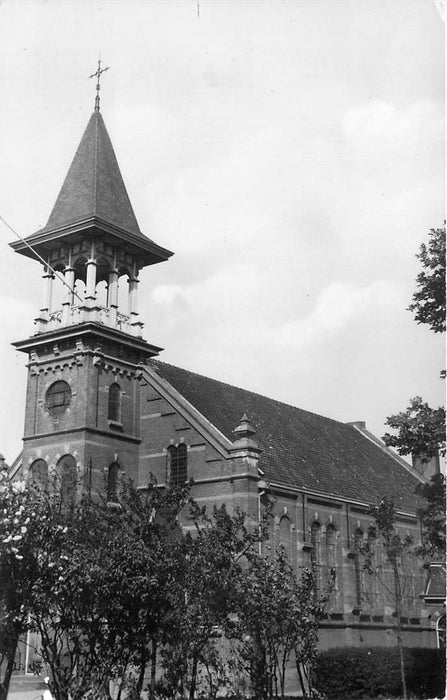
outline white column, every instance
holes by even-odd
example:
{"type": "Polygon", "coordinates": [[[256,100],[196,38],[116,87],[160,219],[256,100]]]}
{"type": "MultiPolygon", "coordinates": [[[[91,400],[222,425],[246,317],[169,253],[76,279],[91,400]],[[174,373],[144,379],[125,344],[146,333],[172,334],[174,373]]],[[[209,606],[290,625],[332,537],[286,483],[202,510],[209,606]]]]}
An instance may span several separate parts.
{"type": "Polygon", "coordinates": [[[97,263],[95,258],[92,257],[87,260],[86,267],[86,290],[85,299],[88,305],[92,305],[96,298],[96,283],[97,263]]]}
{"type": "Polygon", "coordinates": [[[46,330],[46,325],[49,321],[51,312],[54,274],[47,265],[44,268],[43,280],[47,280],[43,287],[43,297],[39,315],[35,320],[38,327],[38,332],[46,330]]]}
{"type": "Polygon", "coordinates": [[[75,275],[75,271],[73,267],[67,266],[64,271],[64,280],[66,284],[64,286],[65,293],[64,294],[64,300],[62,304],[63,309],[62,320],[63,325],[69,325],[71,318],[71,308],[73,304],[74,293],[75,275]]]}
{"type": "Polygon", "coordinates": [[[47,312],[48,316],[51,312],[52,308],[52,297],[53,291],[54,273],[49,269],[51,268],[46,267],[43,275],[43,279],[47,281],[44,287],[44,292],[43,305],[41,308],[41,312],[47,312]]]}
{"type": "Polygon", "coordinates": [[[139,280],[134,277],[128,279],[129,291],[128,298],[128,302],[129,314],[132,316],[138,316],[138,286],[139,280]]]}
{"type": "Polygon", "coordinates": [[[108,304],[110,311],[110,319],[111,325],[116,326],[117,324],[118,300],[119,280],[118,269],[113,269],[109,272],[108,281],[108,304]]]}
{"type": "Polygon", "coordinates": [[[139,320],[138,305],[138,286],[139,282],[138,277],[138,272],[135,268],[134,275],[128,279],[129,289],[129,307],[130,321],[132,329],[132,333],[137,336],[142,336],[143,323],[139,320]]]}

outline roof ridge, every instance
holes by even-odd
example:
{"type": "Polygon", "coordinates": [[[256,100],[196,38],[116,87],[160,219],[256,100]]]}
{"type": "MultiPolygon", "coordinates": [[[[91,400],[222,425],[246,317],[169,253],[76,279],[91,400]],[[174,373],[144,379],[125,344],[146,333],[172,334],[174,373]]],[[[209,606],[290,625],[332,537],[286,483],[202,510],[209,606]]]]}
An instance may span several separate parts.
{"type": "Polygon", "coordinates": [[[280,405],[285,406],[322,419],[335,423],[344,427],[353,427],[348,423],[332,418],[323,415],[310,410],[301,408],[292,404],[279,400],[249,389],[222,381],[206,375],[200,374],[191,370],[167,363],[159,360],[151,359],[150,362],[156,365],[166,366],[181,370],[202,378],[215,382],[221,385],[242,391],[262,398],[280,405]]]}

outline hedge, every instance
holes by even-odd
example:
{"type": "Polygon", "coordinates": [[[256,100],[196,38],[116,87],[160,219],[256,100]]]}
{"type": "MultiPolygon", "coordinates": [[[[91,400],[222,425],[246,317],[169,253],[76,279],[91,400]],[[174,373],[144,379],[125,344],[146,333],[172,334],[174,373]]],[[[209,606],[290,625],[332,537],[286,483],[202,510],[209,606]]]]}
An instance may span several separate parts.
{"type": "MultiPolygon", "coordinates": [[[[402,697],[399,653],[396,647],[389,648],[377,647],[351,648],[345,647],[332,649],[319,653],[316,664],[315,689],[329,700],[354,700],[359,698],[402,697]]],[[[404,658],[408,696],[419,698],[443,698],[445,691],[445,649],[405,648],[404,658]]]]}

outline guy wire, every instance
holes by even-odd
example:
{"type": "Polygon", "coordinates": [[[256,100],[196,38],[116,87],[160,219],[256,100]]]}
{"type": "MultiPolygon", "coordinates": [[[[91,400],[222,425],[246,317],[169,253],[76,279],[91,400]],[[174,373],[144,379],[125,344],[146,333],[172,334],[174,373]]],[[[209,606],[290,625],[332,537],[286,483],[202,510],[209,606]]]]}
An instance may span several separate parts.
{"type": "Polygon", "coordinates": [[[5,220],[0,213],[0,219],[15,236],[26,245],[41,262],[47,268],[68,288],[70,292],[74,295],[82,302],[84,301],[79,295],[74,288],[70,287],[70,285],[65,281],[64,277],[59,274],[26,240],[20,236],[20,234],[5,220]]]}

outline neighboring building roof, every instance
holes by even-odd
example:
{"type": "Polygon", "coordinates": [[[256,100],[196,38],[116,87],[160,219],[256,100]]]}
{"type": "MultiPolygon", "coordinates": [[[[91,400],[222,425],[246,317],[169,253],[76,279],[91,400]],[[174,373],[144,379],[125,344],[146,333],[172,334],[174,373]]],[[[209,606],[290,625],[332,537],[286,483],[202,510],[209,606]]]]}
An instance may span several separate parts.
{"type": "Polygon", "coordinates": [[[208,420],[230,440],[236,439],[233,432],[243,414],[247,414],[256,431],[256,439],[262,449],[259,465],[268,481],[364,503],[376,504],[384,495],[393,495],[398,510],[414,513],[419,503],[413,492],[420,479],[401,463],[353,426],[330,419],[228,384],[205,377],[171,365],[152,360],[151,365],[208,420]]]}
{"type": "Polygon", "coordinates": [[[39,233],[58,229],[72,223],[95,217],[102,219],[132,233],[142,236],[121,174],[111,141],[100,112],[95,110],[90,118],[46,226],[39,233]]]}

